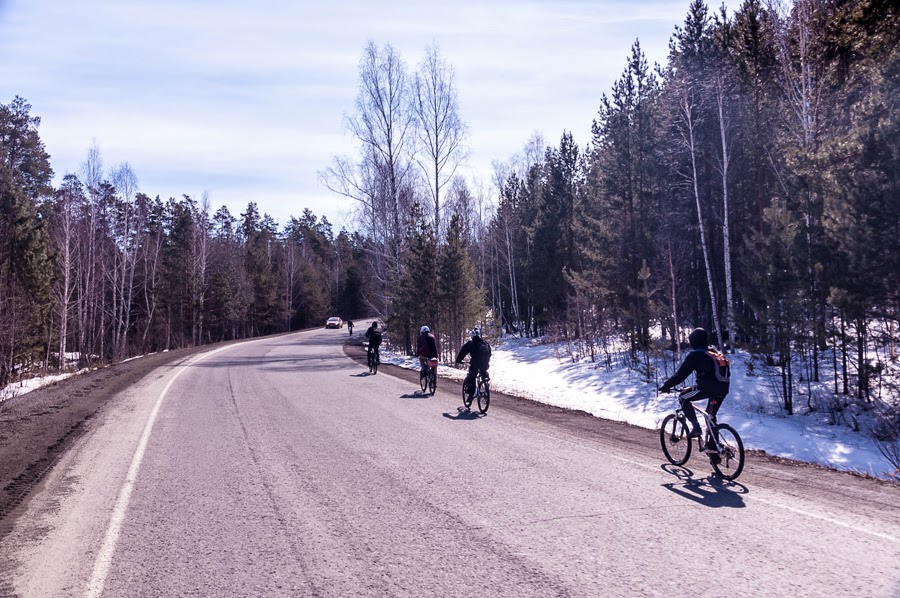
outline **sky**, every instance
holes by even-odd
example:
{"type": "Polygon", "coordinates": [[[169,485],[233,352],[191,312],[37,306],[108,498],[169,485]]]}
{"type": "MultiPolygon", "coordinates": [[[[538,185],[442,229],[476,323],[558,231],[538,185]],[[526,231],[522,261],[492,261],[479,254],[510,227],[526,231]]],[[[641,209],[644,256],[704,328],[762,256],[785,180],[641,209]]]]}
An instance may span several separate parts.
{"type": "Polygon", "coordinates": [[[356,145],[344,126],[345,116],[354,114],[359,61],[367,41],[395,46],[411,71],[420,63],[426,47],[434,43],[455,71],[461,116],[468,126],[470,157],[462,173],[473,183],[489,184],[493,161],[508,161],[538,131],[549,145],[556,145],[564,131],[572,132],[577,143],[586,144],[602,97],[623,72],[632,45],[638,38],[650,63],[665,63],[669,36],[686,15],[690,0],[422,0],[331,0],[327,2],[260,0],[0,0],[0,103],[7,104],[17,95],[25,98],[41,121],[39,132],[50,156],[57,186],[66,173],[78,174],[92,144],[97,143],[107,172],[127,161],[138,177],[140,190],[152,197],[209,196],[213,210],[224,204],[237,217],[251,200],[282,225],[308,208],[338,228],[352,228],[353,201],[334,194],[321,185],[318,175],[338,155],[356,156],[356,145]]]}

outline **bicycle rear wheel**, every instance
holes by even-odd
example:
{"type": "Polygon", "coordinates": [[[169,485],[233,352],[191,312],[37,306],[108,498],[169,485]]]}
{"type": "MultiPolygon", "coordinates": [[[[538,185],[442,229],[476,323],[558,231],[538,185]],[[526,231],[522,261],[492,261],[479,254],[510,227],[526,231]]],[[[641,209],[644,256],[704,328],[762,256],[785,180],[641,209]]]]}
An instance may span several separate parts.
{"type": "Polygon", "coordinates": [[[715,455],[711,455],[712,466],[718,475],[725,480],[734,480],[741,474],[745,461],[744,447],[740,437],[734,428],[726,424],[718,424],[714,429],[720,447],[719,460],[714,459],[715,455]]]}
{"type": "Polygon", "coordinates": [[[473,397],[468,394],[466,390],[466,385],[464,381],[462,389],[462,396],[464,405],[467,410],[470,409],[473,399],[473,397]]]}
{"type": "Polygon", "coordinates": [[[436,386],[436,368],[430,368],[427,378],[428,382],[428,386],[430,393],[432,396],[435,394],[436,386]]]}
{"type": "Polygon", "coordinates": [[[486,414],[489,406],[490,400],[490,391],[489,384],[486,380],[480,384],[480,391],[478,394],[478,403],[479,409],[482,414],[486,414]]]}
{"type": "Polygon", "coordinates": [[[420,373],[420,387],[423,392],[426,392],[429,382],[430,372],[426,371],[425,375],[422,377],[420,373]]]}
{"type": "Polygon", "coordinates": [[[688,434],[689,430],[684,419],[679,417],[673,413],[664,418],[660,431],[660,440],[662,451],[669,462],[675,465],[682,465],[687,462],[691,455],[692,445],[688,434]]]}

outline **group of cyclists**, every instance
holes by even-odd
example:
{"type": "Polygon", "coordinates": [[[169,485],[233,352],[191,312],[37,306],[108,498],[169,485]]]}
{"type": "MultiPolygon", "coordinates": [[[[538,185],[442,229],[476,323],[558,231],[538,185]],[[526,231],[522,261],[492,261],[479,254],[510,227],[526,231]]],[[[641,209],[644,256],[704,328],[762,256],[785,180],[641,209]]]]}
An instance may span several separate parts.
{"type": "MultiPolygon", "coordinates": [[[[677,371],[663,383],[659,390],[663,392],[679,390],[679,408],[663,422],[660,435],[663,450],[670,462],[680,466],[690,457],[690,441],[696,437],[700,451],[706,452],[714,469],[725,479],[735,479],[742,471],[744,459],[744,450],[737,432],[727,425],[717,423],[716,416],[729,390],[730,362],[716,347],[709,344],[709,336],[703,328],[695,328],[688,337],[691,350],[677,371]],[[708,432],[705,442],[700,440],[702,431],[693,403],[708,400],[707,409],[701,412],[707,420],[708,432]],[[675,389],[693,373],[697,381],[693,386],[675,389]]],[[[482,393],[478,375],[487,385],[491,353],[491,347],[482,337],[476,326],[469,333],[469,339],[460,349],[455,359],[456,364],[462,363],[466,356],[470,356],[468,372],[463,385],[464,404],[467,410],[477,392],[481,413],[486,413],[490,393],[482,393]]],[[[429,387],[434,395],[435,374],[431,371],[437,362],[439,348],[437,339],[428,326],[422,325],[417,340],[417,354],[420,364],[420,384],[424,392],[429,387]]],[[[376,372],[383,335],[376,320],[366,331],[368,361],[372,373],[376,372]],[[374,354],[376,366],[371,368],[374,354]]]]}
{"type": "MultiPolygon", "coordinates": [[[[702,328],[695,328],[689,336],[691,350],[677,372],[660,386],[660,391],[667,392],[682,382],[692,373],[696,374],[697,384],[685,390],[682,397],[684,413],[691,426],[689,437],[700,436],[700,426],[692,405],[696,401],[708,400],[708,413],[714,420],[723,400],[728,393],[727,366],[723,376],[718,361],[722,356],[710,346],[707,332],[702,328]]],[[[469,367],[464,383],[464,387],[470,398],[475,392],[476,378],[479,373],[485,380],[489,380],[488,370],[490,365],[491,347],[481,336],[479,328],[475,327],[469,333],[470,338],[460,349],[455,360],[456,365],[462,362],[465,357],[470,356],[469,367]]],[[[437,359],[439,352],[437,339],[428,326],[424,325],[420,329],[417,345],[417,354],[420,364],[420,379],[427,377],[429,370],[429,360],[437,359]]],[[[383,338],[379,323],[375,320],[364,334],[368,342],[367,358],[374,352],[376,359],[380,359],[379,350],[383,338]]]]}
{"type": "MultiPolygon", "coordinates": [[[[462,346],[455,359],[455,363],[460,364],[468,356],[470,357],[468,372],[464,382],[464,387],[470,397],[475,394],[476,378],[479,373],[484,380],[489,380],[489,373],[491,350],[489,343],[482,338],[479,328],[475,327],[469,333],[469,340],[462,346]]],[[[420,362],[420,379],[426,378],[429,371],[429,360],[434,360],[438,358],[439,350],[438,342],[435,336],[427,325],[421,327],[417,342],[417,356],[420,362]]],[[[373,352],[376,360],[380,360],[379,349],[383,339],[383,335],[378,323],[374,321],[364,334],[367,341],[367,359],[371,360],[373,352]]]]}

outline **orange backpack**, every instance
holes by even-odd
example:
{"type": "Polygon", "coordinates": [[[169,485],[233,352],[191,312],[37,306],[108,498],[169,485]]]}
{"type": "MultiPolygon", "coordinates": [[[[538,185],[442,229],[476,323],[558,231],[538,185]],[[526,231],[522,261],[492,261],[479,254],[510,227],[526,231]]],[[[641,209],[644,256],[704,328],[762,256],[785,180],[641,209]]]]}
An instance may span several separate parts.
{"type": "Polygon", "coordinates": [[[707,349],[706,354],[713,360],[716,365],[714,369],[715,375],[717,381],[726,385],[730,384],[730,362],[724,354],[715,349],[711,348],[707,349]]]}

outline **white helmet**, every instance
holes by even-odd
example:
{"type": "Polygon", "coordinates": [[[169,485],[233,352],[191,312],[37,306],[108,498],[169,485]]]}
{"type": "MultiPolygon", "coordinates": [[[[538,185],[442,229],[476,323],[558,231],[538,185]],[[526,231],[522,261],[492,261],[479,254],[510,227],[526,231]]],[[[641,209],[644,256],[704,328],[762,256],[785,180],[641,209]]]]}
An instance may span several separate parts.
{"type": "Polygon", "coordinates": [[[478,328],[476,327],[471,330],[470,334],[471,338],[476,338],[480,336],[480,332],[478,328]]]}
{"type": "Polygon", "coordinates": [[[428,326],[422,326],[420,330],[421,333],[426,333],[430,332],[430,330],[428,326]]]}

